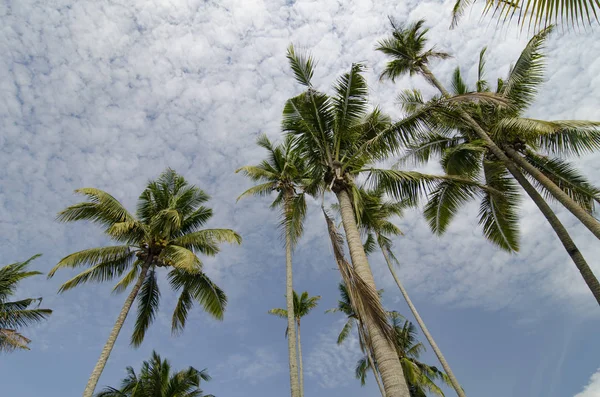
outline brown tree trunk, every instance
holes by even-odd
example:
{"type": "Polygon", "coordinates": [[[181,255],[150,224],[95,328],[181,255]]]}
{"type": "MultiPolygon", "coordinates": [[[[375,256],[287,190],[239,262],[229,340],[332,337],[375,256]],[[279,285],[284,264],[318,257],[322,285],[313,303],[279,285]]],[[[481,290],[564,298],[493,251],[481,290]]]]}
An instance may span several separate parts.
{"type": "MultiPolygon", "coordinates": [[[[395,348],[392,344],[383,334],[380,328],[376,325],[367,320],[365,324],[371,339],[375,361],[377,362],[384,388],[387,397],[410,397],[409,391],[405,378],[404,373],[395,348]]],[[[343,225],[353,265],[357,275],[375,291],[377,290],[370,267],[362,243],[356,222],[354,212],[350,198],[346,190],[342,189],[336,193],[340,206],[343,225]]]]}
{"type": "MultiPolygon", "coordinates": [[[[467,122],[472,126],[480,138],[483,139],[487,146],[498,159],[502,161],[509,171],[538,207],[550,224],[584,279],[598,303],[600,306],[600,284],[565,228],[550,207],[536,189],[530,183],[513,161],[509,159],[503,150],[498,147],[481,127],[467,112],[463,111],[462,115],[467,122]]],[[[445,97],[451,96],[444,88],[427,67],[423,67],[423,73],[427,79],[435,85],[445,97]]],[[[588,227],[596,236],[600,238],[600,236],[588,227]]]]}
{"type": "Polygon", "coordinates": [[[436,343],[414,305],[407,292],[400,281],[395,271],[391,262],[387,248],[380,244],[381,249],[390,271],[399,289],[423,333],[428,341],[441,364],[445,372],[448,376],[454,389],[459,397],[466,397],[465,393],[453,373],[448,363],[436,343]]]}
{"type": "Polygon", "coordinates": [[[502,148],[514,162],[549,191],[558,201],[587,227],[596,237],[600,239],[600,222],[590,214],[570,197],[551,180],[539,170],[531,164],[512,148],[506,145],[502,148]]]}
{"type": "MultiPolygon", "coordinates": [[[[286,235],[286,308],[287,312],[288,340],[289,367],[290,379],[291,397],[301,397],[300,387],[299,383],[297,361],[297,341],[295,323],[295,317],[293,301],[293,280],[292,257],[292,241],[291,232],[288,227],[285,231],[286,235]]],[[[284,216],[288,216],[291,203],[290,193],[286,192],[284,206],[284,216]]]]}
{"type": "Polygon", "coordinates": [[[133,303],[145,279],[150,266],[148,261],[143,266],[137,281],[132,290],[126,299],[120,313],[119,314],[107,341],[95,366],[84,390],[83,397],[93,397],[94,392],[98,382],[106,364],[117,339],[121,329],[125,321],[133,303]]]}
{"type": "Polygon", "coordinates": [[[300,397],[304,397],[304,393],[303,372],[303,361],[301,344],[300,325],[300,319],[297,319],[297,340],[298,352],[299,374],[299,379],[300,397]]]}

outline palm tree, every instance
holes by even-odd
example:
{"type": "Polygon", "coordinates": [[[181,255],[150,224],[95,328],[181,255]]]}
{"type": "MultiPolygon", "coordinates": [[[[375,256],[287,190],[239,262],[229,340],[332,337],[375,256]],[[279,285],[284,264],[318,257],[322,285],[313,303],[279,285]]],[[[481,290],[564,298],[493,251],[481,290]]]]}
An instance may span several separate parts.
{"type": "MultiPolygon", "coordinates": [[[[554,0],[550,1],[540,0],[523,1],[519,0],[488,0],[484,9],[483,14],[487,14],[491,11],[494,16],[504,23],[511,20],[517,15],[518,23],[522,29],[528,22],[528,28],[536,29],[548,26],[559,21],[566,24],[568,28],[573,28],[580,25],[592,25],[594,21],[598,22],[598,17],[597,12],[600,11],[600,3],[594,0],[578,0],[573,2],[566,0],[554,0]]],[[[451,28],[455,27],[467,8],[474,3],[474,0],[456,0],[455,4],[452,11],[452,17],[451,28]]]]}
{"type": "Polygon", "coordinates": [[[42,298],[29,298],[13,301],[9,300],[16,292],[18,284],[23,280],[36,275],[43,274],[37,271],[28,271],[29,263],[41,255],[37,254],[23,262],[13,263],[0,268],[0,352],[10,352],[18,349],[29,350],[28,344],[32,341],[20,333],[20,329],[40,322],[48,317],[53,311],[49,309],[42,309],[38,308],[42,301],[42,298]],[[30,307],[37,303],[36,309],[30,307]]]}
{"type": "MultiPolygon", "coordinates": [[[[391,324],[394,330],[396,346],[399,358],[403,368],[409,388],[411,397],[425,397],[428,391],[436,395],[443,396],[445,395],[435,382],[440,381],[450,385],[450,380],[443,372],[438,370],[435,366],[430,366],[419,361],[420,354],[425,350],[423,344],[417,341],[417,332],[415,326],[396,312],[390,312],[389,315],[391,324]]],[[[369,365],[369,361],[368,357],[364,357],[357,362],[355,374],[357,379],[360,379],[361,385],[365,385],[369,365]]]]}
{"type": "Polygon", "coordinates": [[[296,317],[294,313],[292,256],[293,250],[303,231],[303,222],[306,211],[306,202],[305,193],[314,193],[315,185],[311,183],[310,176],[303,160],[293,148],[293,139],[287,136],[282,145],[274,146],[264,134],[257,139],[257,144],[268,151],[268,158],[255,166],[247,166],[240,168],[236,172],[242,172],[253,181],[261,183],[245,191],[238,199],[249,195],[266,196],[276,191],[277,195],[270,207],[281,209],[281,225],[284,230],[286,255],[286,304],[288,327],[290,334],[288,345],[291,397],[301,397],[301,385],[298,379],[296,333],[294,325],[296,317]]]}
{"type": "Polygon", "coordinates": [[[392,262],[399,263],[392,250],[393,246],[391,237],[403,235],[402,231],[389,220],[394,216],[401,217],[407,205],[405,202],[394,202],[386,201],[382,189],[360,189],[362,207],[358,208],[357,220],[363,233],[366,237],[365,247],[366,253],[372,253],[377,246],[381,250],[389,270],[393,277],[401,293],[408,305],[419,326],[423,332],[451,382],[453,387],[458,388],[457,393],[465,395],[451,368],[425,324],[396,273],[392,262]]]}
{"type": "Polygon", "coordinates": [[[200,371],[192,367],[173,373],[169,361],[160,357],[154,350],[151,359],[142,363],[142,367],[139,376],[132,367],[126,367],[127,377],[122,380],[120,388],[106,387],[100,392],[95,395],[95,397],[214,397],[213,395],[204,395],[200,387],[202,381],[206,382],[212,380],[205,369],[200,371]]]}
{"type": "Polygon", "coordinates": [[[89,281],[102,282],[122,277],[114,288],[115,293],[125,291],[130,284],[134,283],[84,390],[83,397],[91,397],[122,327],[134,301],[138,299],[138,311],[131,342],[136,347],[140,345],[158,310],[160,295],[157,274],[161,268],[169,269],[167,276],[172,290],[181,291],[172,318],[172,332],[177,333],[183,331],[189,311],[196,300],[207,313],[217,319],[222,319],[227,300],[225,294],[203,271],[203,264],[196,254],[201,253],[208,256],[214,256],[220,251],[219,244],[223,242],[241,243],[241,237],[231,229],[200,229],[212,216],[212,210],[202,205],[210,198],[207,194],[195,186],[188,184],[184,178],[169,168],[154,181],[150,181],[138,200],[136,215],[129,213],[116,199],[106,192],[92,188],[79,189],[75,192],[85,195],[90,200],[70,206],[58,214],[58,221],[66,222],[89,220],[103,227],[106,235],[121,245],[87,249],[66,256],[48,273],[51,278],[58,269],[90,266],[85,270],[60,286],[59,292],[63,292],[89,281]]]}
{"type": "MultiPolygon", "coordinates": [[[[505,194],[501,196],[484,195],[480,212],[480,221],[487,237],[502,248],[513,251],[518,249],[517,218],[515,208],[518,195],[508,174],[512,176],[531,198],[549,222],[600,305],[600,284],[566,230],[546,201],[524,174],[530,176],[546,196],[557,200],[600,239],[600,223],[592,216],[593,202],[599,199],[598,190],[592,186],[567,163],[559,159],[550,159],[540,155],[539,150],[559,155],[584,153],[600,148],[600,123],[585,121],[546,121],[522,118],[522,114],[533,101],[543,77],[543,56],[541,49],[550,29],[546,29],[532,38],[511,70],[507,79],[498,81],[497,93],[509,101],[510,106],[498,107],[483,103],[458,107],[437,114],[431,113],[429,123],[433,130],[419,135],[405,136],[404,141],[409,142],[408,157],[418,161],[427,161],[431,155],[443,154],[442,163],[448,174],[456,174],[474,179],[482,173],[486,184],[505,194]]],[[[421,74],[437,88],[445,99],[453,96],[441,84],[427,67],[428,58],[419,57],[425,47],[427,30],[422,28],[423,21],[404,28],[394,27],[392,38],[381,41],[378,49],[393,57],[382,76],[393,79],[408,71],[421,74]]],[[[434,231],[442,232],[460,205],[474,196],[460,187],[443,187],[435,192],[426,212],[434,231]]],[[[403,96],[409,112],[418,109],[422,100],[419,92],[405,92],[403,96]]],[[[481,52],[477,92],[486,93],[489,85],[483,77],[485,60],[481,52]]],[[[453,77],[453,90],[456,94],[469,92],[458,71],[453,77]]]]}
{"type": "MultiPolygon", "coordinates": [[[[379,388],[382,397],[385,397],[385,392],[372,358],[371,350],[368,346],[369,340],[367,333],[364,327],[361,328],[360,319],[352,304],[348,289],[342,281],[338,286],[340,294],[340,299],[338,300],[337,307],[327,310],[326,313],[333,313],[340,312],[346,315],[346,322],[339,335],[337,340],[337,344],[340,345],[345,341],[354,327],[356,326],[358,333],[358,339],[361,350],[366,355],[368,365],[372,372],[379,388]]],[[[377,292],[381,297],[382,290],[377,292]]]]}
{"type": "MultiPolygon", "coordinates": [[[[361,74],[364,68],[361,64],[353,64],[348,72],[344,73],[333,86],[334,95],[330,96],[315,89],[311,82],[314,71],[312,57],[298,54],[290,46],[287,56],[297,81],[307,88],[305,92],[287,101],[284,110],[283,130],[297,140],[295,147],[310,166],[312,177],[328,190],[334,191],[339,203],[344,231],[352,262],[352,266],[342,268],[339,246],[334,248],[337,263],[350,294],[355,296],[352,302],[367,329],[371,339],[375,356],[381,370],[382,380],[388,397],[408,396],[409,392],[393,344],[393,336],[377,293],[371,269],[362,244],[353,209],[360,198],[354,181],[360,174],[367,174],[368,182],[382,187],[385,192],[399,199],[416,195],[424,185],[439,181],[440,178],[415,172],[407,172],[375,168],[372,164],[399,150],[401,143],[399,130],[413,130],[419,128],[421,121],[419,117],[415,116],[392,125],[389,117],[378,109],[368,110],[368,97],[366,81],[361,74]],[[355,280],[350,284],[347,279],[351,273],[355,280]]],[[[333,235],[330,220],[326,221],[335,246],[340,240],[333,235]]],[[[461,178],[445,176],[453,183],[468,183],[461,178]]]]}
{"type": "MultiPolygon", "coordinates": [[[[309,296],[307,291],[304,291],[300,296],[293,290],[293,303],[294,313],[297,330],[296,336],[297,336],[298,361],[299,371],[299,376],[300,396],[304,397],[303,380],[303,364],[300,332],[301,318],[309,314],[309,312],[317,306],[318,302],[321,298],[320,296],[309,296]]],[[[269,313],[282,318],[287,318],[288,314],[287,309],[278,308],[269,310],[269,313]]],[[[286,337],[288,336],[289,328],[286,328],[286,337]]]]}

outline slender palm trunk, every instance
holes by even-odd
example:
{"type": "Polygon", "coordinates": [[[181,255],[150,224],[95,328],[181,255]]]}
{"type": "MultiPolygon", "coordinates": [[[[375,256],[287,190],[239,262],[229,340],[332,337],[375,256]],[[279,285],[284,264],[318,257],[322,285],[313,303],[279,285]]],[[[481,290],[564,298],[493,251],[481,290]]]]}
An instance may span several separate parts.
{"type": "Polygon", "coordinates": [[[84,390],[83,397],[92,397],[100,377],[103,371],[120,332],[134,301],[137,296],[142,284],[146,277],[149,267],[149,261],[143,265],[141,272],[132,290],[126,299],[107,341],[95,366],[84,390]]]}
{"type": "MultiPolygon", "coordinates": [[[[479,136],[497,158],[501,160],[509,171],[538,207],[551,226],[579,271],[600,306],[600,283],[592,271],[584,258],[565,228],[550,207],[539,193],[531,184],[516,165],[491,139],[487,133],[480,126],[467,112],[463,111],[462,115],[471,125],[479,136]]],[[[426,66],[423,69],[424,76],[435,85],[445,97],[451,96],[426,66]]],[[[596,236],[600,238],[593,230],[588,227],[596,236]]]]}
{"type": "Polygon", "coordinates": [[[372,359],[371,353],[367,347],[366,351],[367,359],[372,372],[379,389],[382,397],[386,397],[385,392],[385,391],[375,367],[374,363],[372,359]]]}
{"type": "Polygon", "coordinates": [[[512,148],[506,145],[502,147],[509,157],[520,167],[539,182],[543,186],[566,208],[586,226],[596,237],[600,239],[600,222],[590,214],[570,197],[551,180],[538,169],[531,164],[512,148]]]}
{"type": "MultiPolygon", "coordinates": [[[[505,146],[501,149],[466,111],[461,111],[461,116],[471,124],[480,138],[483,139],[488,147],[496,157],[502,161],[512,174],[511,168],[516,169],[515,163],[521,167],[541,184],[566,208],[576,217],[600,240],[600,222],[586,211],[540,171],[524,159],[510,147],[505,146]]],[[[444,97],[450,97],[450,94],[427,67],[423,65],[422,69],[424,77],[431,82],[441,92],[444,97]]]]}
{"type": "MultiPolygon", "coordinates": [[[[291,232],[288,227],[285,232],[286,234],[286,307],[287,311],[288,341],[289,364],[290,378],[291,397],[301,397],[298,377],[296,336],[294,308],[293,301],[293,285],[292,262],[292,241],[291,232]]],[[[284,207],[285,212],[284,216],[287,216],[291,210],[290,208],[291,194],[286,192],[284,207]]]]}
{"type": "MultiPolygon", "coordinates": [[[[395,348],[390,341],[386,339],[379,327],[367,320],[366,325],[372,343],[375,359],[378,365],[384,387],[386,397],[409,397],[410,395],[399,359],[395,348]]],[[[362,244],[350,198],[347,191],[343,189],[336,193],[340,206],[343,225],[353,265],[357,275],[361,278],[376,291],[376,287],[370,267],[362,244]]]]}
{"type": "Polygon", "coordinates": [[[428,341],[441,364],[445,372],[448,376],[458,396],[462,397],[466,397],[465,393],[453,373],[448,363],[436,343],[414,305],[407,292],[400,281],[393,267],[387,248],[380,244],[381,249],[390,271],[399,289],[423,333],[428,341]]]}
{"type": "Polygon", "coordinates": [[[299,373],[299,381],[300,397],[304,397],[304,393],[303,372],[303,365],[302,350],[301,346],[300,325],[300,319],[297,319],[297,341],[298,351],[299,373]]]}

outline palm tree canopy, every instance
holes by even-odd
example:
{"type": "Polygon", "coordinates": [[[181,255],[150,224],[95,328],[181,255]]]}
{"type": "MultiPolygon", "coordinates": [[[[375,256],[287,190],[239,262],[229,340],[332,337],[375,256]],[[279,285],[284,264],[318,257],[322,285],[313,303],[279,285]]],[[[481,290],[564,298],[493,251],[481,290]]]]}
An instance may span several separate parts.
{"type": "Polygon", "coordinates": [[[143,362],[139,376],[132,367],[126,367],[127,377],[122,380],[120,388],[106,387],[94,397],[214,397],[211,395],[204,395],[200,387],[202,381],[210,381],[211,377],[208,374],[206,368],[200,371],[192,367],[173,373],[169,361],[160,357],[154,350],[151,359],[143,362]]]}
{"type": "Polygon", "coordinates": [[[135,216],[128,211],[110,194],[94,188],[79,189],[75,192],[85,195],[89,201],[70,206],[58,214],[58,220],[64,222],[87,220],[100,225],[107,236],[121,245],[87,249],[66,256],[48,274],[50,278],[61,268],[89,267],[63,284],[59,291],[65,291],[87,282],[101,282],[120,279],[114,288],[115,293],[123,291],[137,278],[143,266],[149,267],[138,297],[138,311],[131,344],[138,346],[143,340],[146,331],[154,319],[159,306],[160,295],[157,274],[161,267],[168,269],[168,278],[171,288],[180,293],[172,318],[172,332],[179,332],[184,328],[188,313],[195,301],[201,305],[207,313],[218,319],[222,319],[227,300],[225,293],[203,272],[203,265],[197,254],[215,256],[220,250],[220,244],[224,242],[241,244],[241,237],[232,229],[201,229],[213,215],[212,209],[202,205],[210,199],[205,192],[190,184],[173,170],[167,169],[155,181],[150,181],[138,200],[135,216]]]}
{"type": "MultiPolygon", "coordinates": [[[[561,0],[530,0],[526,2],[521,0],[495,0],[487,1],[482,15],[492,14],[499,22],[506,23],[512,21],[516,16],[518,25],[522,28],[527,25],[528,29],[538,30],[560,22],[569,28],[590,25],[598,21],[598,11],[600,11],[600,3],[594,0],[579,0],[575,1],[561,0]]],[[[467,8],[473,4],[475,0],[456,0],[452,13],[451,29],[456,26],[467,8]]]]}
{"type": "MultiPolygon", "coordinates": [[[[422,363],[419,359],[421,353],[425,351],[424,345],[417,340],[417,332],[416,328],[410,321],[406,320],[396,311],[389,312],[389,320],[394,332],[394,339],[397,352],[402,365],[409,388],[412,397],[425,397],[428,392],[441,396],[445,395],[436,383],[438,381],[448,384],[450,382],[446,374],[435,367],[422,363]]],[[[361,381],[361,385],[365,384],[369,367],[367,356],[357,362],[355,373],[356,378],[361,381]]]]}
{"type": "MultiPolygon", "coordinates": [[[[304,291],[302,294],[298,295],[296,291],[293,291],[293,300],[294,316],[297,322],[299,322],[301,318],[307,316],[317,305],[322,296],[309,296],[308,292],[304,291]]],[[[273,309],[269,309],[268,313],[284,319],[287,318],[288,313],[286,309],[280,308],[273,309]]],[[[285,332],[286,338],[288,332],[287,327],[285,332]]]]}
{"type": "Polygon", "coordinates": [[[0,268],[0,352],[8,352],[20,349],[29,350],[28,344],[32,341],[20,333],[21,329],[35,324],[47,318],[53,311],[49,309],[40,309],[39,306],[42,302],[42,298],[28,298],[17,300],[10,300],[16,293],[17,288],[20,282],[28,278],[43,273],[28,270],[29,263],[41,255],[36,255],[23,262],[13,263],[0,268]],[[31,307],[36,304],[34,308],[31,307]]]}
{"type": "MultiPolygon", "coordinates": [[[[432,230],[439,234],[444,232],[460,207],[477,196],[481,198],[479,221],[487,238],[501,248],[510,251],[517,251],[519,247],[518,208],[520,196],[517,186],[502,163],[491,154],[472,128],[455,109],[436,110],[429,114],[429,131],[402,137],[407,141],[407,148],[399,164],[409,161],[419,164],[427,162],[432,156],[439,156],[441,164],[447,174],[460,176],[478,181],[490,189],[484,190],[466,189],[462,186],[443,183],[432,190],[424,212],[432,230]]],[[[529,161],[542,171],[576,201],[589,211],[593,210],[595,201],[600,198],[599,191],[570,165],[561,159],[547,157],[544,153],[560,155],[585,153],[600,148],[600,123],[585,121],[556,121],[548,122],[522,118],[522,114],[534,100],[539,86],[543,80],[543,43],[552,29],[548,28],[534,36],[527,45],[505,79],[499,79],[496,89],[497,94],[507,99],[509,106],[497,106],[491,103],[470,103],[461,105],[461,109],[466,110],[499,146],[510,145],[525,155],[529,161]]],[[[485,48],[479,55],[479,67],[475,90],[471,91],[461,76],[460,69],[456,69],[452,77],[451,94],[462,95],[471,92],[490,92],[490,86],[485,77],[485,48]]],[[[400,98],[404,108],[409,114],[426,105],[419,91],[403,91],[400,98]]],[[[544,191],[546,197],[550,197],[550,193],[544,191]]]]}
{"type": "Polygon", "coordinates": [[[305,194],[315,194],[318,189],[318,184],[315,184],[303,159],[294,148],[294,139],[290,136],[285,137],[284,143],[275,146],[266,135],[260,135],[256,143],[267,151],[267,158],[257,165],[240,167],[235,173],[241,172],[253,181],[260,183],[250,188],[241,194],[237,200],[250,195],[259,196],[266,196],[275,191],[277,195],[271,205],[272,208],[280,207],[282,211],[282,220],[281,225],[283,229],[291,231],[292,243],[296,244],[303,232],[303,222],[306,211],[306,201],[305,194]],[[286,193],[290,197],[287,210],[285,205],[286,193]]]}
{"type": "Polygon", "coordinates": [[[433,47],[426,49],[427,45],[427,39],[426,34],[430,30],[424,27],[425,21],[419,20],[407,26],[398,24],[394,20],[390,18],[390,23],[393,30],[391,36],[379,41],[376,50],[382,52],[391,59],[380,76],[380,79],[390,79],[393,83],[396,78],[408,73],[412,76],[420,71],[423,66],[428,64],[432,59],[446,59],[451,56],[446,53],[438,51],[433,47]]]}

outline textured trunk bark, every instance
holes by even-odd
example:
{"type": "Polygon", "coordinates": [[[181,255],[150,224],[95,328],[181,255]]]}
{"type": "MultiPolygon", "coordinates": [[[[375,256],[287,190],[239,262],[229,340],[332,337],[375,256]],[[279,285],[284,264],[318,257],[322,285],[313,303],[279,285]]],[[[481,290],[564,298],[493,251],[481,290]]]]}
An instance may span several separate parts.
{"type": "Polygon", "coordinates": [[[367,347],[366,351],[368,362],[371,369],[376,382],[380,391],[380,393],[382,397],[386,397],[384,388],[382,384],[378,374],[375,368],[375,366],[371,356],[371,354],[368,348],[367,347]]]}
{"type": "MultiPolygon", "coordinates": [[[[531,184],[512,160],[493,142],[489,136],[469,114],[463,111],[462,115],[471,125],[479,136],[486,144],[495,156],[502,161],[509,171],[538,207],[550,224],[572,260],[575,264],[598,303],[600,306],[600,284],[565,228],[550,207],[539,193],[531,184]]],[[[425,77],[435,85],[446,98],[450,95],[433,75],[426,66],[422,69],[425,77]]],[[[598,237],[594,231],[588,227],[594,234],[598,237]]]]}
{"type": "Polygon", "coordinates": [[[587,227],[596,237],[600,239],[600,222],[586,211],[563,191],[551,180],[539,170],[522,157],[522,156],[509,146],[504,146],[503,149],[514,162],[549,191],[558,201],[587,227]]]}
{"type": "MultiPolygon", "coordinates": [[[[293,282],[292,259],[292,243],[291,232],[289,229],[285,231],[286,235],[286,307],[287,311],[288,339],[289,364],[291,397],[301,397],[298,375],[296,343],[295,315],[293,301],[293,282]]],[[[291,200],[290,193],[286,193],[284,206],[285,216],[289,213],[291,200]]]]}
{"type": "Polygon", "coordinates": [[[148,272],[149,267],[149,263],[145,263],[143,267],[137,281],[132,290],[126,299],[107,341],[95,366],[84,390],[83,397],[92,397],[100,377],[103,371],[123,325],[134,301],[148,272]]]}
{"type": "MultiPolygon", "coordinates": [[[[373,347],[374,354],[379,370],[384,387],[386,397],[411,397],[405,380],[404,373],[395,348],[384,336],[378,326],[367,321],[365,324],[369,333],[373,347]]],[[[362,243],[356,222],[353,208],[347,191],[342,190],[336,193],[340,206],[343,225],[350,252],[352,263],[357,274],[376,291],[376,287],[370,267],[362,243]]]]}
{"type": "Polygon", "coordinates": [[[301,344],[300,325],[300,319],[297,319],[297,341],[298,351],[299,373],[299,381],[300,397],[304,397],[304,393],[303,372],[303,361],[301,344]]]}
{"type": "Polygon", "coordinates": [[[438,346],[427,328],[425,324],[411,300],[407,292],[400,281],[394,269],[390,259],[389,254],[384,246],[380,245],[381,249],[390,271],[399,289],[423,333],[428,341],[446,373],[450,379],[452,385],[459,397],[466,397],[465,393],[453,373],[450,367],[438,346]]]}

